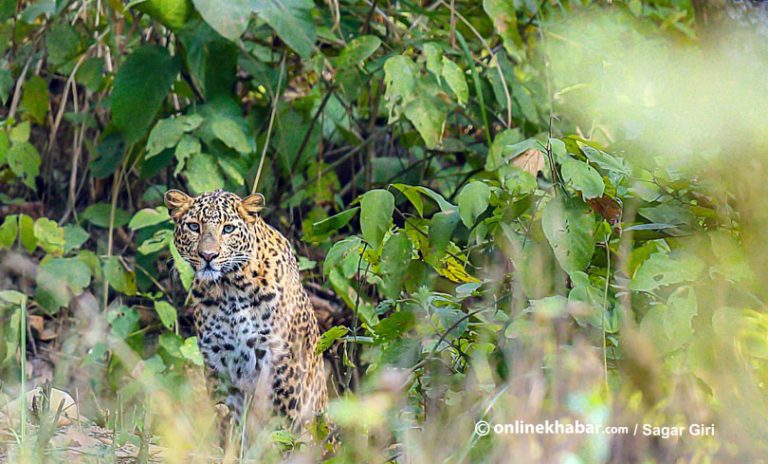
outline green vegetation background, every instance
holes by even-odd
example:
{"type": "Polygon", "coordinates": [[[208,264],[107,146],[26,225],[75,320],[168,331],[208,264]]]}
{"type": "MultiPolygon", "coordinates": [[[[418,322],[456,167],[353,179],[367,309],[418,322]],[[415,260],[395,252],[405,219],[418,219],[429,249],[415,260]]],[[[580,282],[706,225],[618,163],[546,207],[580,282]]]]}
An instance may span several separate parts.
{"type": "MultiPolygon", "coordinates": [[[[748,458],[766,453],[766,315],[763,172],[764,144],[745,137],[728,146],[707,134],[693,141],[688,153],[713,153],[700,163],[681,155],[675,133],[650,148],[633,136],[654,103],[640,102],[617,129],[613,103],[643,99],[643,89],[593,86],[634,43],[663,48],[678,44],[698,53],[704,48],[690,3],[682,1],[585,3],[494,0],[379,1],[375,0],[270,0],[24,1],[0,0],[0,191],[2,222],[0,229],[0,387],[8,399],[20,395],[20,353],[26,353],[27,385],[49,379],[55,387],[77,393],[80,413],[113,432],[115,443],[157,444],[173,451],[163,459],[185,463],[190,452],[212,452],[215,435],[206,419],[212,410],[187,407],[199,394],[201,359],[184,304],[192,276],[171,245],[172,226],[161,198],[169,187],[196,193],[222,188],[243,195],[259,190],[267,199],[266,219],[294,241],[306,281],[326,288],[351,317],[324,335],[322,347],[333,367],[336,398],[329,411],[342,439],[337,462],[503,462],[507,459],[590,462],[638,458],[652,461],[748,458]],[[660,425],[717,424],[717,436],[664,440],[640,436],[477,436],[473,423],[541,422],[546,418],[614,425],[645,423],[660,425]],[[567,23],[608,12],[611,20],[574,31],[567,23]],[[597,36],[607,48],[583,52],[597,36]],[[26,345],[20,348],[22,315],[26,315],[26,345]]],[[[240,449],[240,458],[281,459],[278,449],[312,453],[312,445],[282,431],[240,449]]],[[[26,445],[11,433],[7,446],[26,445]]]]}

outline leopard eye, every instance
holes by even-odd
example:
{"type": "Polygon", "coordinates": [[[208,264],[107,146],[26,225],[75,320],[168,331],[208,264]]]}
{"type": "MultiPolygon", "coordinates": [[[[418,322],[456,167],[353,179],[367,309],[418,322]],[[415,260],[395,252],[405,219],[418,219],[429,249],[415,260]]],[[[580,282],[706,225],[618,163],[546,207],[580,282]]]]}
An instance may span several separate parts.
{"type": "Polygon", "coordinates": [[[200,226],[198,223],[190,222],[188,224],[187,222],[187,227],[193,232],[199,232],[200,228],[200,226]]]}
{"type": "Polygon", "coordinates": [[[232,232],[235,230],[235,226],[231,224],[226,224],[223,228],[223,233],[227,234],[232,232]]]}

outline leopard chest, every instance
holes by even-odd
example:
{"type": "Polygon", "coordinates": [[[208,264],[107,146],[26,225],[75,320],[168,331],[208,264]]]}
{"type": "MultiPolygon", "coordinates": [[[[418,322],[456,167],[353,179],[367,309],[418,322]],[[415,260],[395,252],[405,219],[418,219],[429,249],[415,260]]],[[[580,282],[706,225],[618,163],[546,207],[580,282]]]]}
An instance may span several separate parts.
{"type": "Polygon", "coordinates": [[[199,302],[196,314],[200,349],[207,365],[217,376],[228,381],[231,386],[245,390],[253,390],[263,372],[268,370],[274,355],[271,348],[275,335],[273,328],[274,297],[225,292],[217,299],[203,299],[199,302]]]}

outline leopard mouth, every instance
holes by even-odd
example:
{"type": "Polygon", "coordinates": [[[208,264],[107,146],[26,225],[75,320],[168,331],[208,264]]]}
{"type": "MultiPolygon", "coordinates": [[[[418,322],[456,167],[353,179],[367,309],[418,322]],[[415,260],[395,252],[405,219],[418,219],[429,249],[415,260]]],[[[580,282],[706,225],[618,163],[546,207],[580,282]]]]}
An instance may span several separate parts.
{"type": "Polygon", "coordinates": [[[206,263],[203,267],[196,272],[198,278],[202,280],[208,280],[215,281],[219,279],[222,274],[221,270],[214,267],[209,263],[206,263]]]}

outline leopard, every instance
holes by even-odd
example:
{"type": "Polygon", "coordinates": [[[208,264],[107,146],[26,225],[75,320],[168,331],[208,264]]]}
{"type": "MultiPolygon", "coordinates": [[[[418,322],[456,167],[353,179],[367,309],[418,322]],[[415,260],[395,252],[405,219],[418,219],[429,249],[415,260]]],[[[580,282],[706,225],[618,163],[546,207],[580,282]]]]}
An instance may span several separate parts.
{"type": "Polygon", "coordinates": [[[225,404],[235,424],[240,423],[248,407],[260,410],[260,417],[285,417],[293,430],[302,429],[326,412],[328,402],[326,376],[322,355],[317,353],[320,332],[309,296],[303,285],[294,250],[289,240],[260,216],[265,204],[264,195],[256,193],[243,197],[221,189],[192,196],[174,188],[165,193],[164,200],[174,224],[173,243],[180,256],[192,267],[194,274],[189,299],[195,330],[212,389],[225,385],[225,404]]]}

